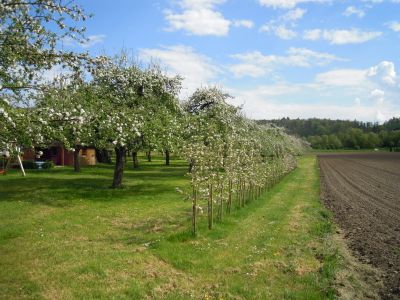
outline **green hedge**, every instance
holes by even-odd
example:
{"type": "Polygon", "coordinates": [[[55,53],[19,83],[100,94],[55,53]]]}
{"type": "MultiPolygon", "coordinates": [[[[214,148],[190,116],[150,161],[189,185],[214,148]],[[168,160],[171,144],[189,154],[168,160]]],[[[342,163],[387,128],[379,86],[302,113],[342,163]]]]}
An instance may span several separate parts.
{"type": "Polygon", "coordinates": [[[42,165],[42,169],[50,169],[54,167],[54,165],[53,161],[47,161],[42,165]]]}

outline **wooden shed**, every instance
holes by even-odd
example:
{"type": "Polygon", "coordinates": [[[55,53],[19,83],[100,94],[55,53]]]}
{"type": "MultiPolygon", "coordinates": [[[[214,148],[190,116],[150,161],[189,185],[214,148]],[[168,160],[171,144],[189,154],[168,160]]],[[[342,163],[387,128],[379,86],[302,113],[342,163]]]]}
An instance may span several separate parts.
{"type": "MultiPolygon", "coordinates": [[[[74,166],[74,152],[66,150],[63,146],[55,144],[47,148],[42,148],[28,149],[24,150],[23,160],[42,161],[53,161],[54,164],[58,166],[74,166]],[[42,151],[44,154],[37,158],[37,152],[42,151]]],[[[91,147],[85,147],[80,150],[80,161],[82,166],[96,165],[96,152],[95,148],[91,147]]]]}

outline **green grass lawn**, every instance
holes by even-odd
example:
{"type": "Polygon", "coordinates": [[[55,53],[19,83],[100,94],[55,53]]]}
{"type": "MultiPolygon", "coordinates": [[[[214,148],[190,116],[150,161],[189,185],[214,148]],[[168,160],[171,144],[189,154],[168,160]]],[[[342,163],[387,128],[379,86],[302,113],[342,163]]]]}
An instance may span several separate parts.
{"type": "Polygon", "coordinates": [[[327,213],[319,202],[319,180],[315,156],[305,156],[299,160],[299,167],[259,199],[216,224],[213,231],[207,231],[205,215],[200,221],[199,236],[195,239],[190,236],[190,215],[191,203],[183,200],[176,187],[184,188],[188,186],[187,167],[182,161],[173,160],[171,166],[164,166],[162,160],[156,158],[150,163],[143,163],[138,171],[127,165],[124,179],[125,189],[110,190],[113,168],[107,165],[85,168],[81,174],[76,174],[69,168],[58,168],[47,171],[29,171],[25,179],[16,170],[0,178],[0,299],[139,299],[143,298],[156,299],[319,299],[334,298],[333,279],[339,259],[331,238],[332,226],[327,213]]]}

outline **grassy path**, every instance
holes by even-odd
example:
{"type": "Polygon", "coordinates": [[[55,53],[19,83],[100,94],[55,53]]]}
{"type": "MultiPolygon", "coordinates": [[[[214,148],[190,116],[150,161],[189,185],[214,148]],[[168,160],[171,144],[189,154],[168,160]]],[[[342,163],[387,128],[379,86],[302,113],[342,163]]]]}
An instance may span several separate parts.
{"type": "Polygon", "coordinates": [[[331,225],[327,219],[327,213],[321,207],[319,200],[319,180],[313,156],[300,159],[299,168],[291,174],[264,196],[221,224],[213,231],[193,241],[178,244],[174,242],[162,242],[154,247],[154,254],[180,271],[184,271],[194,284],[195,289],[201,288],[204,294],[216,298],[275,299],[324,299],[333,297],[333,291],[330,286],[337,263],[336,251],[329,244],[331,225]]]}
{"type": "Polygon", "coordinates": [[[58,169],[48,172],[34,172],[24,179],[15,174],[0,178],[0,299],[71,299],[75,298],[96,299],[138,299],[142,298],[175,299],[292,299],[325,299],[333,297],[332,282],[338,259],[330,237],[331,225],[319,201],[319,180],[314,156],[307,156],[300,159],[298,168],[262,197],[218,223],[210,233],[206,228],[205,219],[201,221],[199,238],[193,240],[188,233],[190,204],[181,200],[174,187],[185,187],[187,182],[184,176],[187,167],[177,160],[168,169],[160,161],[144,164],[139,171],[130,170],[126,171],[126,189],[116,191],[108,189],[112,168],[105,166],[85,169],[82,174],[76,175],[68,169],[58,169]]]}

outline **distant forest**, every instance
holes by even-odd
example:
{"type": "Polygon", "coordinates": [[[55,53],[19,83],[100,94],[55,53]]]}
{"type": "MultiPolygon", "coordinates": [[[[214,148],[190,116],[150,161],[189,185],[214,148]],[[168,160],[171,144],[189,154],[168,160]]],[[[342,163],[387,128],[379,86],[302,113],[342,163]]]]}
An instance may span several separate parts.
{"type": "Polygon", "coordinates": [[[258,122],[261,124],[271,123],[277,126],[285,128],[288,133],[302,137],[308,141],[314,149],[361,149],[384,148],[389,148],[391,152],[400,150],[400,118],[393,118],[382,124],[367,122],[341,120],[319,119],[315,118],[309,119],[297,119],[283,118],[274,120],[259,120],[258,122]]]}

